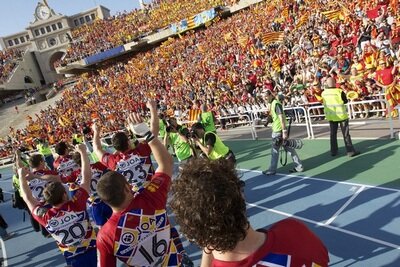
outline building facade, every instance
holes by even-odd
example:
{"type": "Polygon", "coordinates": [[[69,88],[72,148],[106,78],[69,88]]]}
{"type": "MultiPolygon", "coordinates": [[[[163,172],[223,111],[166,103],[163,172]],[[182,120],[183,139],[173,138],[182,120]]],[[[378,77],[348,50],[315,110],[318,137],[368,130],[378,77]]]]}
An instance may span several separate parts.
{"type": "Polygon", "coordinates": [[[92,9],[70,16],[63,15],[55,12],[47,3],[48,2],[44,0],[38,3],[34,11],[34,20],[29,24],[25,30],[11,35],[0,37],[0,44],[3,49],[17,49],[25,51],[23,59],[19,61],[12,74],[7,81],[0,85],[0,89],[7,90],[21,90],[33,87],[52,83],[63,77],[63,75],[57,74],[53,64],[64,56],[72,39],[72,31],[76,28],[84,25],[93,23],[96,19],[104,19],[110,17],[110,10],[102,6],[98,6],[92,9]],[[27,84],[26,81],[32,82],[27,84]]]}

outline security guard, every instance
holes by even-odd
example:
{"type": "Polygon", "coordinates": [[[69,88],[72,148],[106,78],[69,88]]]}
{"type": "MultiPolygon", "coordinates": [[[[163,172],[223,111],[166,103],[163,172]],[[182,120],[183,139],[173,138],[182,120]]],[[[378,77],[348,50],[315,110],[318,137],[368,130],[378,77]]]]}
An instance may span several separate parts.
{"type": "Polygon", "coordinates": [[[347,153],[348,157],[353,157],[360,154],[360,152],[356,151],[352,143],[351,137],[349,133],[349,121],[346,107],[345,105],[348,101],[345,93],[340,89],[335,86],[336,84],[334,79],[330,77],[325,82],[326,87],[321,95],[323,99],[324,109],[326,119],[329,121],[330,129],[330,151],[332,156],[336,156],[338,152],[337,133],[338,125],[340,124],[344,140],[347,153]]]}
{"type": "Polygon", "coordinates": [[[159,116],[159,135],[162,140],[164,140],[164,138],[166,134],[166,128],[167,126],[165,120],[165,115],[162,113],[160,113],[159,116]]]}
{"type": "Polygon", "coordinates": [[[212,112],[211,111],[207,111],[207,107],[204,103],[202,106],[201,104],[201,111],[202,111],[199,116],[198,122],[202,123],[206,132],[211,132],[216,133],[216,129],[214,121],[214,116],[212,112]]]}
{"type": "MultiPolygon", "coordinates": [[[[270,166],[268,170],[262,172],[263,174],[268,176],[277,174],[276,173],[279,157],[279,150],[281,146],[283,141],[288,139],[287,124],[286,117],[281,103],[269,89],[266,94],[267,101],[271,104],[270,109],[270,113],[272,120],[272,137],[271,158],[271,162],[270,166]]],[[[296,166],[289,172],[302,172],[304,169],[301,161],[297,154],[296,150],[293,148],[284,146],[285,151],[287,151],[291,157],[296,166]]]]}
{"type": "Polygon", "coordinates": [[[47,142],[39,139],[36,139],[35,141],[38,152],[44,157],[46,164],[47,165],[49,169],[54,170],[54,165],[53,167],[54,159],[54,158],[51,150],[47,142]]]}
{"type": "Polygon", "coordinates": [[[224,158],[234,164],[236,163],[236,159],[234,154],[222,141],[214,132],[210,131],[205,131],[204,126],[200,123],[195,123],[191,129],[192,134],[192,138],[195,143],[207,157],[211,160],[215,160],[220,158],[224,158]]]}

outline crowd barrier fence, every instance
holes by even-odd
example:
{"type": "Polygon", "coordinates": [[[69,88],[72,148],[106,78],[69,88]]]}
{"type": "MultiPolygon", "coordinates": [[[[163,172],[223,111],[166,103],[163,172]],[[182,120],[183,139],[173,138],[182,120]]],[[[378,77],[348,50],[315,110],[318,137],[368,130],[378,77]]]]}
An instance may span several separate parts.
{"type": "MultiPolygon", "coordinates": [[[[346,104],[347,108],[348,115],[350,120],[350,125],[359,124],[366,124],[367,122],[372,125],[373,121],[367,118],[362,121],[353,122],[355,115],[367,112],[374,113],[386,112],[387,111],[389,115],[391,112],[390,108],[386,100],[382,99],[374,99],[376,100],[352,101],[351,101],[346,104]],[[373,103],[383,103],[383,105],[388,108],[382,108],[373,110],[373,109],[365,111],[359,111],[354,107],[358,105],[369,104],[373,103]]],[[[314,130],[315,127],[325,127],[330,125],[325,123],[319,124],[313,124],[312,118],[315,118],[316,116],[312,114],[312,110],[323,109],[323,105],[318,105],[316,106],[311,106],[307,108],[307,113],[310,131],[311,135],[311,139],[315,139],[314,130]]],[[[387,120],[389,124],[389,133],[391,138],[394,138],[394,129],[393,120],[390,115],[387,120]]],[[[322,114],[317,116],[326,116],[322,114]]]]}
{"type": "MultiPolygon", "coordinates": [[[[309,124],[309,119],[307,115],[307,112],[305,108],[301,106],[297,106],[299,107],[285,107],[284,110],[287,114],[292,115],[294,121],[292,121],[291,126],[300,126],[306,127],[307,137],[310,138],[311,134],[309,124]]],[[[259,109],[253,109],[250,114],[252,114],[250,116],[252,119],[252,124],[254,128],[261,128],[266,127],[263,125],[257,125],[256,120],[260,119],[259,118],[259,113],[265,113],[269,112],[269,108],[261,108],[259,109]]],[[[257,131],[255,131],[255,139],[258,139],[257,131]]]]}

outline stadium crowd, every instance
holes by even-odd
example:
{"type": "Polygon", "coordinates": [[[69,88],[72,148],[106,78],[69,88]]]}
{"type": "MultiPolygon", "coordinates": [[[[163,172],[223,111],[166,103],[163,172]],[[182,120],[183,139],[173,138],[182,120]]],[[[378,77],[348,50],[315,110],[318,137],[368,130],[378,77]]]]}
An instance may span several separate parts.
{"type": "Polygon", "coordinates": [[[87,24],[75,29],[72,33],[73,41],[67,51],[67,56],[62,60],[57,62],[57,65],[62,65],[73,62],[97,53],[131,42],[140,36],[163,28],[171,24],[190,17],[210,8],[231,3],[233,1],[213,0],[202,1],[200,0],[191,1],[187,0],[181,1],[169,0],[167,1],[155,1],[146,5],[146,9],[137,9],[130,11],[121,12],[109,18],[102,20],[97,20],[92,24],[87,24]]]}
{"type": "Polygon", "coordinates": [[[17,49],[7,49],[9,50],[0,51],[0,83],[6,82],[9,77],[9,76],[17,65],[17,64],[16,60],[20,59],[23,55],[23,51],[21,51],[17,49]]]}
{"type": "MultiPolygon", "coordinates": [[[[335,78],[338,86],[344,90],[352,101],[382,99],[386,96],[390,105],[395,106],[398,97],[400,24],[397,1],[347,1],[331,2],[320,0],[316,1],[290,1],[275,5],[265,2],[252,6],[226,19],[217,21],[203,30],[191,30],[175,39],[171,38],[158,47],[139,54],[123,62],[112,62],[95,72],[83,75],[74,87],[63,92],[63,99],[54,107],[45,108],[33,118],[29,117],[28,128],[20,130],[11,129],[0,155],[8,155],[15,146],[33,147],[33,138],[39,137],[53,144],[60,140],[70,140],[72,134],[78,132],[94,119],[101,121],[105,131],[114,131],[124,126],[127,113],[132,111],[145,112],[145,101],[150,97],[158,100],[160,109],[167,115],[179,117],[183,121],[188,120],[189,110],[198,109],[204,102],[217,116],[246,113],[246,106],[267,106],[263,95],[268,89],[282,95],[286,105],[302,105],[306,107],[319,101],[325,79],[331,75],[335,78]],[[273,32],[273,41],[267,32],[273,32]]],[[[357,105],[358,117],[388,116],[382,103],[357,105]],[[379,113],[372,110],[384,110],[379,113]]],[[[96,34],[85,42],[96,47],[96,40],[113,43],[105,37],[113,34],[100,33],[96,38],[96,34]]],[[[171,1],[171,11],[183,6],[182,1],[171,1]]],[[[120,16],[124,23],[138,11],[120,16]]],[[[90,32],[99,32],[102,27],[95,25],[90,26],[90,32]]],[[[164,22],[152,22],[159,26],[171,21],[159,14],[164,22]]],[[[80,57],[87,52],[77,49],[76,53],[80,57]]],[[[214,1],[207,1],[207,5],[220,4],[214,1]]],[[[323,112],[317,109],[313,115],[317,116],[323,112]]],[[[113,23],[114,20],[96,23],[113,23]]]]}

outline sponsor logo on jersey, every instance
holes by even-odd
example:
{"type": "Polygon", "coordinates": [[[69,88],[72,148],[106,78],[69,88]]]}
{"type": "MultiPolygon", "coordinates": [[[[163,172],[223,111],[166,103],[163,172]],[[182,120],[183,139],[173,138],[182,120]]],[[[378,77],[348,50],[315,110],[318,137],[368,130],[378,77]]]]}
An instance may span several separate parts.
{"type": "Polygon", "coordinates": [[[66,212],[60,216],[51,218],[48,222],[49,230],[52,232],[66,227],[79,221],[83,221],[85,218],[85,212],[66,212]]]}

